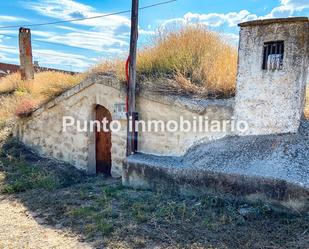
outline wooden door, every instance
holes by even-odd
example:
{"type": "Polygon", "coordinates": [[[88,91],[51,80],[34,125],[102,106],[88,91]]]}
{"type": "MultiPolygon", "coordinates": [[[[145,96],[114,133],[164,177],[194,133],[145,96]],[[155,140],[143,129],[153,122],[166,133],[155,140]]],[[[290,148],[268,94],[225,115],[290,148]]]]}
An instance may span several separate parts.
{"type": "MultiPolygon", "coordinates": [[[[111,154],[111,148],[112,144],[111,139],[111,133],[110,131],[106,132],[103,131],[103,128],[101,124],[101,130],[96,129],[96,172],[98,173],[102,173],[105,175],[110,176],[111,174],[111,165],[112,161],[111,154]]],[[[105,107],[98,105],[96,107],[96,120],[102,122],[102,121],[106,116],[106,118],[109,122],[109,124],[112,120],[112,118],[110,113],[105,107]]]]}

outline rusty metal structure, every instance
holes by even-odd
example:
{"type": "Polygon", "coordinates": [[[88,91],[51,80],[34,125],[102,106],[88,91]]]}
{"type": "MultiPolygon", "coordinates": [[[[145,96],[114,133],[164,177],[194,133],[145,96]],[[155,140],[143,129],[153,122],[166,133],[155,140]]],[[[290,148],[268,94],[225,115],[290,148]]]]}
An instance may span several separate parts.
{"type": "Polygon", "coordinates": [[[21,27],[19,30],[19,43],[20,63],[20,67],[21,79],[24,80],[29,80],[34,78],[33,55],[32,57],[31,35],[31,33],[30,29],[21,27]]]}

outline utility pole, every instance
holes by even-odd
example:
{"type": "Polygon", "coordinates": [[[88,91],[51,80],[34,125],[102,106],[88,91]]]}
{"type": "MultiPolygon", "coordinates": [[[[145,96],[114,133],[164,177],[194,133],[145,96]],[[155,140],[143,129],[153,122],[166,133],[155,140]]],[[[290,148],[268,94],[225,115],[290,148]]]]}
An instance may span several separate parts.
{"type": "Polygon", "coordinates": [[[31,33],[30,29],[21,27],[19,30],[19,45],[20,63],[20,67],[21,79],[23,80],[27,80],[34,79],[34,71],[32,53],[31,37],[31,33]]]}
{"type": "Polygon", "coordinates": [[[136,64],[137,50],[138,28],[138,16],[139,0],[132,0],[131,23],[130,49],[129,73],[128,92],[128,105],[127,122],[128,120],[127,127],[127,156],[131,155],[136,153],[137,148],[137,139],[138,135],[135,131],[135,121],[138,120],[138,114],[136,111],[136,64]]]}

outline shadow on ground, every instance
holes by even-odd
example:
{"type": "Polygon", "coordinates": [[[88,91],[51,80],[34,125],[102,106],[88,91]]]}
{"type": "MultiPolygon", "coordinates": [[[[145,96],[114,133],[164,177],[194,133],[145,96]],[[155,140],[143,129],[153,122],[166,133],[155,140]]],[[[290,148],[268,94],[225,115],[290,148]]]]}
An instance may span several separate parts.
{"type": "Polygon", "coordinates": [[[159,192],[139,191],[122,187],[120,179],[107,179],[99,176],[95,177],[88,177],[67,164],[38,156],[10,137],[3,135],[0,153],[0,188],[2,198],[14,198],[23,203],[40,224],[62,230],[68,230],[81,236],[82,240],[91,243],[96,248],[232,248],[307,248],[309,244],[309,216],[295,213],[284,213],[276,211],[266,203],[248,203],[237,197],[218,195],[207,195],[198,197],[180,196],[173,194],[159,192]]]}

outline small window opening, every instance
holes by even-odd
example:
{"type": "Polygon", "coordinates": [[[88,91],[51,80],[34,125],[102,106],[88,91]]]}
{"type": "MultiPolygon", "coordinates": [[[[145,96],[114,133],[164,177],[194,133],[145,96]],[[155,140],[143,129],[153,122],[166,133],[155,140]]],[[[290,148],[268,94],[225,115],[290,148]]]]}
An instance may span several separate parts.
{"type": "Polygon", "coordinates": [[[273,42],[268,42],[264,43],[263,58],[263,62],[262,69],[265,70],[281,70],[283,66],[284,48],[284,42],[282,41],[277,41],[273,42]]]}

